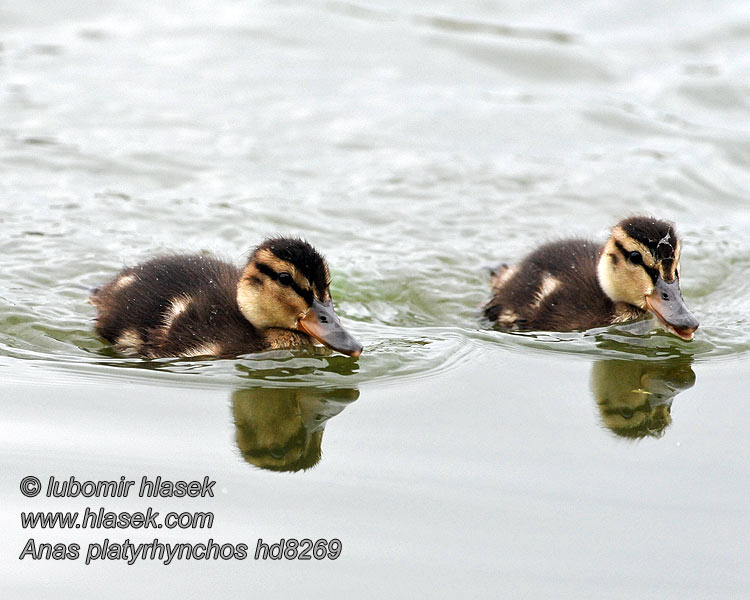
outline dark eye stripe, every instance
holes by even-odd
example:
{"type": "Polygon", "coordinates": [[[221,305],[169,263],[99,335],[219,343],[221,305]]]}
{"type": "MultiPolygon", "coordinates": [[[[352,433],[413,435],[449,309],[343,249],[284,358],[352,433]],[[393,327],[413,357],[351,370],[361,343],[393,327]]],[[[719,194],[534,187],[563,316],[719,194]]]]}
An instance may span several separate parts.
{"type": "Polygon", "coordinates": [[[273,269],[267,265],[263,263],[256,263],[256,266],[260,272],[266,275],[274,280],[278,279],[278,273],[273,269]]]}
{"type": "MultiPolygon", "coordinates": [[[[308,306],[311,306],[313,301],[313,294],[311,290],[305,290],[299,287],[295,281],[289,287],[297,293],[300,297],[304,299],[308,306]]],[[[279,280],[279,274],[272,268],[264,263],[256,262],[255,264],[259,271],[275,281],[279,280]]]]}
{"type": "Polygon", "coordinates": [[[662,261],[663,268],[665,275],[665,281],[673,280],[678,277],[677,270],[674,264],[674,258],[667,258],[662,261]]]}
{"type": "Polygon", "coordinates": [[[615,241],[615,244],[617,248],[620,252],[625,258],[627,260],[629,256],[629,253],[619,241],[615,241]]]}
{"type": "Polygon", "coordinates": [[[658,269],[653,268],[649,267],[644,264],[643,267],[646,272],[650,277],[651,278],[653,283],[655,284],[657,280],[660,276],[658,269]]]}
{"type": "MultiPolygon", "coordinates": [[[[639,264],[646,272],[655,284],[659,276],[659,270],[648,266],[644,263],[639,264]]],[[[619,241],[615,241],[615,245],[625,258],[627,262],[630,254],[619,241]]]]}

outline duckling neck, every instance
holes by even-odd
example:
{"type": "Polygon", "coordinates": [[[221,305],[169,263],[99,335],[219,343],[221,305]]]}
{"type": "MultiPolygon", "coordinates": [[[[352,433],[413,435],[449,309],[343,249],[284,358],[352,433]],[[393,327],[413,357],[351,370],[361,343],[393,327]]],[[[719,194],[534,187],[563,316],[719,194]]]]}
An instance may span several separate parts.
{"type": "Polygon", "coordinates": [[[603,292],[613,303],[618,304],[623,302],[618,297],[617,291],[611,278],[611,258],[604,248],[597,264],[597,278],[599,285],[603,292]]]}
{"type": "Polygon", "coordinates": [[[646,314],[646,311],[637,306],[620,299],[611,278],[611,257],[603,250],[597,266],[597,279],[600,287],[604,295],[614,304],[612,323],[625,322],[639,318],[646,314]]]}
{"type": "Polygon", "coordinates": [[[280,328],[271,328],[264,329],[263,333],[268,349],[282,349],[294,347],[312,343],[311,339],[306,333],[299,331],[280,328]]]}
{"type": "Polygon", "coordinates": [[[643,317],[648,312],[634,305],[623,302],[618,302],[614,304],[614,311],[611,323],[622,323],[631,321],[643,317]]]}
{"type": "Polygon", "coordinates": [[[240,281],[237,287],[236,298],[238,307],[244,318],[256,329],[262,331],[272,327],[273,323],[262,309],[261,305],[258,301],[258,294],[256,291],[240,281]]]}

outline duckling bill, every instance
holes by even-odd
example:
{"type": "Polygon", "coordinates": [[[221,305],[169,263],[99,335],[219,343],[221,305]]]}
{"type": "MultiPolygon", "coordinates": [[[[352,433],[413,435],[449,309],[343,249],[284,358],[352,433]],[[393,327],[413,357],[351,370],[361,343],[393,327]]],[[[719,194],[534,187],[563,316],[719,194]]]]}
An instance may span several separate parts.
{"type": "Polygon", "coordinates": [[[333,307],[330,291],[330,276],[327,262],[310,244],[298,239],[280,237],[268,239],[256,248],[243,268],[204,255],[177,255],[158,257],[136,266],[123,269],[113,280],[95,291],[90,299],[99,311],[96,323],[96,331],[121,352],[150,358],[206,356],[229,357],[247,353],[309,344],[316,340],[334,350],[353,357],[361,355],[362,347],[343,327],[333,307]]]}
{"type": "Polygon", "coordinates": [[[483,307],[486,317],[505,329],[562,331],[583,330],[637,319],[649,313],[653,314],[667,330],[685,340],[691,340],[700,323],[686,306],[679,287],[679,266],[681,243],[671,222],[635,215],[621,221],[612,230],[611,235],[604,245],[578,239],[553,242],[540,247],[514,266],[502,265],[492,273],[493,298],[483,307]]]}

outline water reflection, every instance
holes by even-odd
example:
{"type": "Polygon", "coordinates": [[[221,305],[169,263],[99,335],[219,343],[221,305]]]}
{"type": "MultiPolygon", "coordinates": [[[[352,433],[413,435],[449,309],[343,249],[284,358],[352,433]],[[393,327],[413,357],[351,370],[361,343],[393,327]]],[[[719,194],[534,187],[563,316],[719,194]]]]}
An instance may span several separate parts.
{"type": "Polygon", "coordinates": [[[684,357],[678,360],[657,361],[608,359],[595,362],[592,369],[591,380],[591,388],[605,426],[618,436],[633,439],[640,439],[648,436],[657,438],[663,436],[671,421],[671,404],[676,395],[694,385],[695,375],[691,367],[691,360],[684,357]]]}
{"type": "Polygon", "coordinates": [[[245,378],[257,380],[280,380],[302,382],[309,381],[311,377],[349,377],[359,372],[360,365],[349,357],[331,353],[329,349],[319,346],[306,346],[308,347],[271,351],[247,355],[235,364],[236,370],[245,378]]]}
{"type": "Polygon", "coordinates": [[[358,399],[359,391],[353,388],[333,389],[305,387],[252,387],[235,391],[232,396],[237,446],[246,461],[260,468],[276,471],[297,471],[314,467],[321,459],[321,443],[326,422],[332,417],[342,412],[347,405],[358,399]]]}

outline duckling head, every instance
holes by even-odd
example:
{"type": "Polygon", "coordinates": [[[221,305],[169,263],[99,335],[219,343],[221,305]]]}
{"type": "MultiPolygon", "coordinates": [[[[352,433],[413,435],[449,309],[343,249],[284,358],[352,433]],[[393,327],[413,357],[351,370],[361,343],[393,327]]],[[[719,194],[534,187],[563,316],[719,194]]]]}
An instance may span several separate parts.
{"type": "Polygon", "coordinates": [[[640,216],[624,219],[614,227],[611,235],[604,248],[598,263],[598,280],[603,290],[613,302],[623,302],[650,312],[671,332],[685,340],[691,340],[700,323],[686,306],[679,287],[679,265],[681,245],[671,222],[640,216]]]}
{"type": "Polygon", "coordinates": [[[243,271],[237,287],[237,301],[241,311],[251,324],[258,329],[279,328],[302,331],[333,350],[355,357],[361,355],[362,347],[342,326],[334,310],[330,293],[330,275],[326,261],[312,246],[301,240],[281,237],[268,239],[255,249],[243,271]]]}

